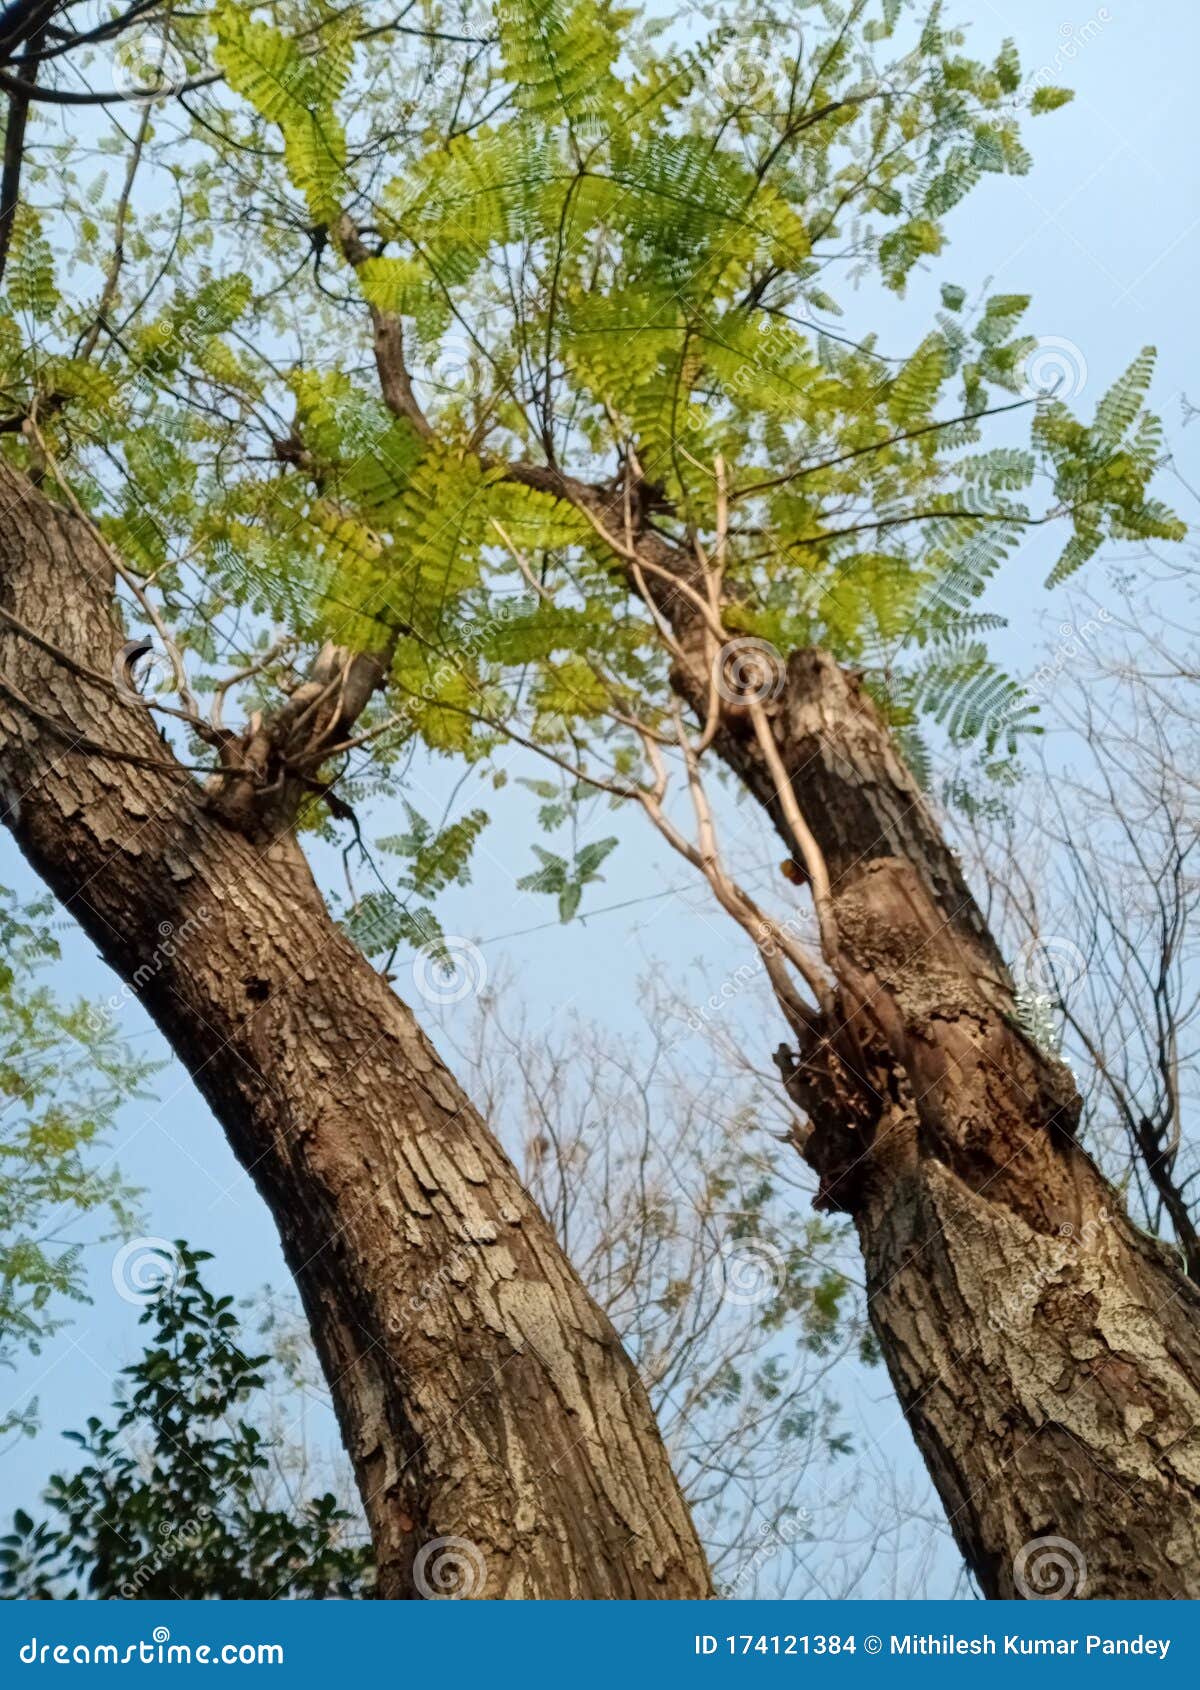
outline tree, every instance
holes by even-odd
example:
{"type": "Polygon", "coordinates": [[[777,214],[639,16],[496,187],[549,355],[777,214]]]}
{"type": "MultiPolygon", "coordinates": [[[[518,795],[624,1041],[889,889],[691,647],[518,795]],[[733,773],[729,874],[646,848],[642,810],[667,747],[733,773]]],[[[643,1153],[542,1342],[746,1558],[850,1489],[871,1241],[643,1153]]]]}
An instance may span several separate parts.
{"type": "Polygon", "coordinates": [[[1195,1109],[1195,914],[1198,894],[1195,761],[1194,644],[1186,630],[1194,620],[1197,557],[1191,547],[1181,556],[1136,555],[1078,594],[1035,681],[1053,695],[1056,714],[1071,754],[1044,757],[1001,814],[985,804],[973,812],[973,838],[997,929],[1007,933],[1044,1040],[1065,1051],[1078,1074],[1087,1139],[1140,1225],[1154,1235],[1173,1240],[1190,1279],[1200,1278],[1200,1246],[1195,1209],[1195,1150],[1188,1128],[1195,1109]]]}
{"type": "MultiPolygon", "coordinates": [[[[293,822],[325,753],[350,734],[391,659],[319,643],[307,679],[289,668],[290,698],[255,716],[270,775],[233,754],[234,778],[204,791],[160,737],[132,679],[142,646],[121,639],[116,583],[162,628],[138,574],[154,530],[152,512],[136,512],[106,540],[77,499],[66,474],[47,474],[59,400],[47,407],[24,407],[15,458],[0,474],[8,520],[0,572],[5,819],[28,857],[162,1027],[272,1207],[332,1388],[372,1528],[382,1596],[411,1595],[417,1553],[452,1536],[469,1538],[487,1569],[475,1595],[702,1596],[709,1578],[639,1379],[508,1163],[399,1000],[332,922],[293,835],[293,822]],[[423,1296],[450,1267],[458,1290],[452,1299],[423,1296]]],[[[14,216],[6,277],[17,364],[36,381],[51,343],[72,348],[59,373],[87,405],[111,406],[120,388],[103,373],[104,353],[125,338],[114,331],[127,250],[132,268],[149,250],[129,226],[132,183],[151,127],[145,103],[113,214],[115,243],[90,320],[59,304],[50,249],[30,206],[14,216]]],[[[197,324],[228,326],[231,311],[205,297],[163,334],[146,320],[135,333],[138,369],[155,383],[197,324]]],[[[173,455],[167,437],[104,430],[158,472],[173,455]]],[[[220,690],[204,745],[234,744],[220,724],[220,690]]]]}
{"type": "MultiPolygon", "coordinates": [[[[114,734],[112,672],[121,673],[122,640],[110,614],[116,555],[82,516],[52,505],[30,482],[1,471],[9,519],[0,545],[5,655],[3,764],[9,791],[24,794],[6,818],[23,850],[165,1031],[272,1208],[315,1335],[373,1529],[381,1595],[410,1594],[415,1556],[430,1542],[466,1536],[484,1559],[493,1595],[697,1595],[707,1590],[707,1573],[638,1376],[494,1140],[382,977],[335,927],[273,793],[265,823],[250,786],[234,799],[243,820],[205,799],[136,702],[114,734]],[[449,1270],[458,1289],[452,1299],[424,1295],[449,1270]]],[[[332,669],[305,694],[305,705],[351,690],[351,677],[373,662],[323,651],[332,669]]],[[[287,706],[262,731],[292,731],[287,706]]],[[[344,734],[341,701],[324,729],[344,734]]]]}
{"type": "Polygon", "coordinates": [[[331,1493],[276,1507],[263,1499],[259,1488],[272,1451],[252,1413],[261,1406],[267,1355],[248,1355],[231,1297],[215,1297],[198,1275],[209,1254],[177,1242],[165,1290],[146,1304],[139,1321],[153,1329],[145,1354],[121,1374],[111,1425],[89,1416],[86,1432],[66,1433],[88,1459],[76,1473],[52,1475],[43,1497],[49,1511],[41,1521],[18,1509],[13,1531],[0,1540],[0,1592],[11,1598],[182,1599],[251,1599],[283,1594],[310,1598],[363,1596],[371,1592],[371,1551],[351,1517],[331,1493]]]}
{"type": "MultiPolygon", "coordinates": [[[[831,1370],[862,1335],[845,1308],[851,1285],[839,1266],[846,1247],[827,1220],[797,1216],[788,1163],[756,1141],[756,1117],[774,1101],[761,1082],[725,1071],[715,1048],[682,1064],[658,1029],[676,1020],[655,995],[647,998],[655,1049],[650,1063],[631,1062],[628,1044],[580,1020],[553,1046],[512,1022],[512,987],[498,980],[481,1002],[457,1067],[499,1130],[587,1284],[646,1378],[655,1412],[720,1588],[738,1596],[804,1591],[824,1520],[845,1508],[847,1437],[842,1415],[827,1394],[831,1370]]],[[[291,1298],[263,1289],[238,1309],[208,1289],[207,1255],[177,1244],[159,1266],[164,1293],[140,1314],[151,1335],[144,1355],[122,1375],[113,1415],[89,1419],[86,1432],[66,1434],[83,1452],[80,1469],[56,1473],[39,1508],[21,1509],[0,1551],[0,1588],[12,1596],[202,1597],[370,1595],[372,1571],[368,1539],[348,1459],[326,1447],[323,1385],[302,1313],[291,1298]]],[[[470,1592],[479,1563],[435,1555],[425,1568],[426,1596],[470,1592]]],[[[873,1508],[868,1518],[879,1536],[886,1517],[873,1508]]],[[[453,1294],[449,1275],[429,1297],[453,1294]]]]}
{"type": "MultiPolygon", "coordinates": [[[[0,1366],[14,1371],[23,1352],[35,1353],[65,1321],[64,1304],[86,1301],[81,1222],[99,1223],[99,1238],[128,1234],[133,1228],[137,1196],[102,1153],[120,1103],[143,1089],[153,1067],[135,1058],[109,1025],[99,1005],[62,1002],[44,981],[44,972],[59,954],[48,899],[25,904],[6,888],[0,889],[0,1093],[5,1101],[0,1114],[0,1366]]],[[[37,1399],[0,1414],[0,1436],[36,1430],[37,1399]]]]}
{"type": "MultiPolygon", "coordinates": [[[[272,1201],[331,1375],[343,1377],[343,1422],[371,1491],[412,1417],[354,1342],[357,1325],[378,1345],[415,1255],[515,1212],[538,1243],[522,1272],[547,1276],[547,1236],[394,999],[335,932],[292,840],[295,824],[360,827],[355,804],[396,790],[414,742],[481,761],[502,737],[536,748],[567,778],[644,809],[752,937],[785,1016],[780,1065],[802,1116],[794,1141],[861,1238],[877,1338],[964,1553],[985,1594],[1012,1595],[1041,1539],[1071,1539],[1095,1595],[1195,1594],[1197,1517],[1188,1482],[1199,1377],[1193,1287],[1129,1221],[1075,1137],[1080,1104],[1068,1069],[1025,1030],[1012,978],[920,785],[923,720],[1002,767],[1037,715],[988,658],[979,595],[1025,529],[1058,520],[1068,527],[1055,585],[1113,539],[1179,538],[1182,525],[1150,491],[1162,433],[1143,407],[1154,360],[1146,348],[1085,424],[1046,383],[1018,294],[976,301],[947,281],[936,326],[903,359],[831,326],[840,267],[897,290],[943,247],[945,219],[984,174],[1027,169],[1017,118],[1065,104],[1065,91],[1026,85],[1011,42],[990,63],[965,57],[960,34],[897,3],[750,17],[677,51],[594,0],[514,0],[489,23],[430,29],[406,54],[351,14],[223,7],[162,25],[191,89],[117,144],[127,164],[104,257],[69,159],[53,181],[97,284],[72,336],[57,296],[45,214],[15,220],[8,297],[40,326],[9,330],[13,533],[5,539],[8,764],[39,794],[17,835],[51,885],[68,898],[125,977],[146,969],[150,922],[210,922],[144,994],[272,1201]],[[721,857],[707,776],[714,761],[766,808],[813,903],[816,945],[751,900],[721,857]],[[204,807],[179,809],[186,776],[135,704],[119,759],[105,735],[109,605],[79,579],[95,570],[120,587],[177,700],[151,699],[207,779],[204,807]],[[379,1096],[394,1085],[437,1143],[449,1108],[464,1140],[451,1217],[425,1215],[424,1166],[396,1166],[379,1096]],[[419,1241],[344,1215],[371,1167],[419,1241]],[[137,859],[97,871],[134,816],[166,872],[153,884],[137,859]],[[974,451],[989,417],[1031,413],[1029,442],[974,451]],[[131,194],[143,166],[162,172],[172,211],[131,194]],[[674,775],[692,800],[696,833],[682,832],[666,799],[674,775]],[[69,778],[47,764],[64,737],[76,745],[69,778]],[[330,1231],[347,1240],[339,1270],[318,1253],[330,1231]],[[221,712],[234,687],[248,700],[238,729],[221,712]],[[316,1124],[302,1099],[316,1095],[335,1113],[316,1124]]],[[[417,1394],[423,1418],[461,1362],[461,1330],[422,1335],[417,1394]]],[[[570,916],[600,860],[598,840],[533,872],[570,916]]],[[[694,1544],[674,1502],[641,1565],[694,1570],[694,1544]]],[[[414,1538],[392,1512],[374,1522],[386,1588],[401,1589],[414,1538]]],[[[440,957],[437,928],[407,904],[432,878],[409,870],[386,950],[414,932],[440,957]]],[[[426,1494],[441,1496],[460,1463],[425,1443],[426,1494]]],[[[494,1546],[521,1512],[505,1480],[505,1507],[479,1527],[494,1546]]],[[[652,1436],[639,1418],[616,1464],[635,1471],[652,1436]]],[[[509,1353],[485,1336],[487,1304],[471,1324],[487,1365],[509,1353]]],[[[588,1471],[548,1518],[605,1487],[588,1471]]],[[[593,1357],[568,1344],[559,1389],[593,1357]]],[[[541,1549],[522,1544],[504,1568],[537,1565],[541,1549]]]]}

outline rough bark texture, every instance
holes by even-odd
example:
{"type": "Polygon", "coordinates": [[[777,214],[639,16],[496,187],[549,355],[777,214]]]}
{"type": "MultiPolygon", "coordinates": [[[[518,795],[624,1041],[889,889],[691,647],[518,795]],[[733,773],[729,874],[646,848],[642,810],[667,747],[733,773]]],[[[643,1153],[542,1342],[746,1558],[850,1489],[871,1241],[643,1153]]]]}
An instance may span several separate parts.
{"type": "Polygon", "coordinates": [[[310,1318],[375,1538],[382,1596],[457,1593],[479,1597],[685,1598],[710,1595],[709,1575],[641,1383],[604,1314],[591,1302],[515,1172],[402,1003],[334,925],[292,836],[250,838],[233,823],[244,800],[223,803],[178,765],[140,701],[122,702],[107,679],[124,637],[113,619],[111,562],[86,525],[0,466],[0,809],[27,857],[150,1011],[201,1090],[272,1211],[310,1318]],[[470,1540],[473,1552],[426,1548],[444,1536],[470,1540]]]}
{"type": "MultiPolygon", "coordinates": [[[[1200,1597],[1200,1295],[1168,1251],[1132,1226],[1117,1196],[1073,1138],[1080,1105],[1069,1069],[1026,1039],[1016,1019],[1011,978],[954,858],[864,689],[825,653],[809,650],[791,655],[782,692],[771,708],[773,733],[804,817],[817,839],[832,880],[839,955],[827,958],[838,981],[836,1016],[779,1056],[789,1089],[812,1122],[804,1153],[821,1178],[819,1202],[853,1216],[866,1262],[871,1318],[906,1416],[931,1473],[962,1551],[988,1597],[1041,1595],[1063,1580],[1070,1594],[1109,1598],[1200,1597]],[[1079,1555],[1034,1546],[1046,1537],[1066,1539],[1079,1555]]],[[[735,709],[725,717],[717,749],[769,808],[792,846],[768,771],[748,725],[735,709]]]]}
{"type": "MultiPolygon", "coordinates": [[[[1131,1225],[1119,1198],[1073,1138],[1081,1104],[1068,1069],[1027,1040],[1016,1018],[1012,980],[958,864],[862,685],[823,651],[795,651],[767,708],[776,749],[831,879],[836,943],[825,959],[837,986],[832,1011],[795,1030],[800,1048],[776,1055],[790,1093],[811,1123],[800,1147],[820,1178],[819,1203],[852,1216],[865,1254],[871,1318],[907,1419],[940,1493],[959,1546],[986,1596],[1200,1597],[1200,1292],[1168,1251],[1131,1225]]],[[[535,466],[516,465],[509,474],[586,510],[610,539],[616,567],[669,625],[675,650],[671,685],[700,721],[708,720],[716,642],[705,624],[706,572],[692,549],[649,527],[639,500],[535,466]]],[[[768,812],[798,868],[803,860],[748,708],[737,701],[724,705],[712,748],[768,812]]]]}

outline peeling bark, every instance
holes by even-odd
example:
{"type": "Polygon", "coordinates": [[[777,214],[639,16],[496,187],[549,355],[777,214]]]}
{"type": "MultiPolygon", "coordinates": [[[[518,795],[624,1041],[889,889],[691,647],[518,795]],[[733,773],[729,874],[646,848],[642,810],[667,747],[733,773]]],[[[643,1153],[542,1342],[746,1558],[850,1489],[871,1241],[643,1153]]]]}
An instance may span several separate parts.
{"type": "Polygon", "coordinates": [[[588,1296],[516,1173],[403,1004],[332,922],[294,836],[235,823],[248,807],[206,791],[180,766],[139,700],[123,700],[106,681],[124,638],[115,621],[111,562],[89,527],[0,465],[0,808],[21,849],[123,980],[132,984],[206,1099],[271,1210],[313,1330],[374,1536],[383,1597],[447,1592],[487,1598],[685,1598],[711,1595],[710,1577],[641,1382],[608,1320],[588,1296]],[[456,1576],[453,1545],[438,1565],[442,1537],[466,1538],[475,1550],[456,1576]]]}

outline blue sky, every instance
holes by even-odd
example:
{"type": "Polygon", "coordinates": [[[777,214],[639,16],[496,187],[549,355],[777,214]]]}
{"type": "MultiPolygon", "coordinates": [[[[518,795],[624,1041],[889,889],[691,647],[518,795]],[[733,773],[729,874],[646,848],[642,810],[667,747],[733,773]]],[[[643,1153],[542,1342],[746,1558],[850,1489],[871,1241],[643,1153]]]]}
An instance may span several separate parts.
{"type": "MultiPolygon", "coordinates": [[[[1068,343],[1084,382],[1075,403],[1086,412],[1144,343],[1160,350],[1155,399],[1186,476],[1195,482],[1200,429],[1182,430],[1182,394],[1200,404],[1193,300],[1200,271],[1200,197],[1195,178],[1194,66],[1200,53],[1198,11],[1180,0],[1053,8],[1033,0],[1001,6],[978,0],[948,13],[971,24],[971,44],[983,57],[1006,35],[1015,36],[1027,74],[1046,66],[1049,80],[1076,88],[1074,104],[1027,126],[1036,166],[1027,179],[989,178],[952,217],[949,248],[934,268],[915,276],[906,300],[880,302],[874,291],[848,303],[851,328],[879,327],[885,353],[912,346],[932,318],[942,281],[1034,295],[1026,323],[1031,333],[1068,343]]],[[[740,936],[636,816],[601,819],[596,832],[618,832],[622,844],[605,865],[605,884],[588,888],[584,922],[558,927],[551,900],[518,893],[514,882],[532,867],[533,807],[520,788],[474,794],[475,775],[455,798],[460,811],[480,801],[495,818],[480,843],[471,885],[448,893],[438,909],[445,929],[478,942],[490,969],[511,971],[533,1027],[558,1025],[572,1007],[631,1035],[637,1024],[637,980],[649,966],[720,982],[747,960],[740,936]]],[[[239,1296],[287,1278],[270,1219],[180,1066],[171,1061],[159,1077],[157,1101],[124,1109],[116,1148],[125,1175],[146,1189],[146,1233],[188,1239],[217,1253],[214,1278],[239,1296]]],[[[51,1468],[71,1455],[56,1433],[108,1404],[112,1374],[140,1348],[135,1308],[113,1296],[107,1248],[92,1258],[93,1304],[20,1372],[20,1395],[39,1397],[44,1433],[0,1458],[0,1492],[7,1504],[28,1503],[51,1468]]],[[[992,604],[1011,619],[996,648],[1016,674],[1029,675],[1062,616],[1062,606],[1042,590],[1051,541],[1031,540],[995,587],[992,604]]],[[[837,1390],[868,1452],[863,1471],[889,1470],[924,1484],[912,1446],[882,1374],[848,1369],[837,1390]]],[[[751,885],[778,854],[756,815],[740,808],[724,818],[735,860],[751,885]]],[[[109,995],[119,987],[79,934],[67,932],[58,983],[64,992],[109,995]]],[[[428,816],[439,814],[462,769],[427,763],[413,770],[413,803],[428,816]]],[[[138,1048],[168,1054],[136,1002],[126,1002],[120,1024],[138,1048]]],[[[34,890],[6,835],[0,843],[0,881],[34,890]]],[[[944,1594],[953,1557],[938,1556],[930,1594],[944,1594]]],[[[541,774],[517,752],[514,773],[541,774]]],[[[772,1024],[761,1029],[764,1051],[778,1041],[772,1024]]],[[[410,979],[402,968],[396,988],[411,999],[410,979]]]]}

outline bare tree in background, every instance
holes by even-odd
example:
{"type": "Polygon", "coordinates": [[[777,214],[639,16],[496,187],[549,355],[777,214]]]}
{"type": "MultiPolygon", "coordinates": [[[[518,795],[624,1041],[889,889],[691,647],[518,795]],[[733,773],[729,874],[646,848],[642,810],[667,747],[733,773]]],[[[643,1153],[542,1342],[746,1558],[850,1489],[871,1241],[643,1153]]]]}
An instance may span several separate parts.
{"type": "Polygon", "coordinates": [[[1053,726],[1037,776],[1022,785],[1014,812],[999,831],[979,817],[974,841],[987,876],[992,912],[1017,954],[1026,1011],[1042,1038],[1060,1039],[1081,1080],[1085,1139],[1149,1232],[1175,1241],[1190,1278],[1200,1280],[1200,1160],[1190,1127],[1197,1100],[1197,1041],[1200,1034],[1200,956],[1195,919],[1200,897],[1200,644],[1194,631],[1200,591],[1200,553],[1139,559],[1135,572],[1115,570],[1074,608],[1062,628],[1058,656],[1038,674],[1054,683],[1047,716],[1053,726]]]}
{"type": "Polygon", "coordinates": [[[853,1291],[854,1258],[846,1228],[811,1214],[811,1184],[776,1140],[787,1132],[777,1082],[744,1069],[714,1030],[689,1029],[689,1004],[673,989],[647,977],[640,993],[641,1024],[630,1034],[574,1015],[556,1029],[531,1025],[504,979],[492,984],[468,1029],[445,1028],[457,1041],[453,1057],[479,1107],[487,1110],[592,1295],[608,1315],[643,1374],[677,1474],[707,1549],[718,1588],[739,1597],[830,1595],[822,1572],[830,1545],[815,1543],[817,1500],[827,1516],[847,1502],[847,1432],[831,1392],[837,1368],[864,1342],[864,1318],[853,1291]]]}

